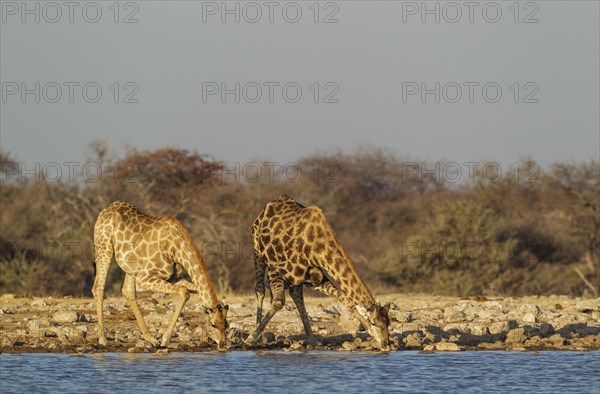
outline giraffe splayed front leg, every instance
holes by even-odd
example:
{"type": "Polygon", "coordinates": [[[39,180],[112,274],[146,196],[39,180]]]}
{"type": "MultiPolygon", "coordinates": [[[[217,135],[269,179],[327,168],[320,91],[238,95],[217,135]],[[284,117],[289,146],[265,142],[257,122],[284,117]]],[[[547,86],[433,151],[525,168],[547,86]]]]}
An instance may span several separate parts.
{"type": "Polygon", "coordinates": [[[307,344],[313,347],[317,344],[310,324],[310,320],[308,315],[304,304],[303,293],[303,286],[301,285],[290,287],[290,295],[295,303],[301,318],[305,331],[307,335],[307,344]]]}
{"type": "Polygon", "coordinates": [[[137,302],[136,285],[134,275],[126,274],[124,282],[122,289],[122,293],[128,302],[133,311],[139,327],[145,340],[151,344],[155,347],[159,346],[159,341],[152,336],[146,324],[137,302]]]}
{"type": "Polygon", "coordinates": [[[266,315],[262,320],[256,329],[244,342],[248,345],[253,344],[260,336],[268,323],[271,319],[285,304],[284,282],[282,278],[274,274],[269,273],[270,285],[273,298],[270,309],[266,315]]]}

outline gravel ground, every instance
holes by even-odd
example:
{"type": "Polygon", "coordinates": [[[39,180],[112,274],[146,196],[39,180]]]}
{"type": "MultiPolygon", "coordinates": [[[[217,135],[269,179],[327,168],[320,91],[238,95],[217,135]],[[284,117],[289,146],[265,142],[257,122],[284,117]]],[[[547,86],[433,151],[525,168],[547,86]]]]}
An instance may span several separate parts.
{"type": "MultiPolygon", "coordinates": [[[[600,299],[584,299],[562,296],[505,298],[485,297],[462,298],[413,294],[389,294],[375,297],[381,302],[391,302],[389,332],[393,350],[450,351],[473,350],[502,350],[525,351],[554,350],[600,350],[600,299]]],[[[43,352],[66,353],[121,352],[167,352],[215,350],[214,344],[206,340],[204,325],[205,317],[195,295],[190,298],[178,323],[175,334],[167,349],[155,349],[143,340],[131,309],[123,298],[108,298],[105,302],[105,317],[109,345],[101,348],[97,343],[97,320],[94,301],[90,298],[29,298],[6,294],[0,297],[0,352],[9,353],[43,352]]],[[[253,296],[227,296],[222,300],[230,305],[229,316],[232,350],[268,350],[272,349],[293,350],[306,348],[301,320],[291,300],[272,320],[258,343],[250,348],[241,346],[242,340],[254,329],[256,304],[253,296]]],[[[341,351],[377,350],[368,334],[360,329],[358,322],[333,298],[306,297],[306,302],[313,329],[319,343],[317,349],[341,351]]],[[[152,295],[142,294],[139,298],[140,306],[153,335],[158,338],[164,331],[175,305],[175,298],[160,294],[152,295]]]]}

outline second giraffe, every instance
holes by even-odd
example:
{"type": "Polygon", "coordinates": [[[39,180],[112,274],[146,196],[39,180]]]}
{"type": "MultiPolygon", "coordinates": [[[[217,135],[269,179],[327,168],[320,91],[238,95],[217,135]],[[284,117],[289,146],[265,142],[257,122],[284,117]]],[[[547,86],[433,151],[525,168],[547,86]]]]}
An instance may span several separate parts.
{"type": "Polygon", "coordinates": [[[269,321],[284,306],[285,300],[284,290],[289,286],[289,292],[297,307],[310,345],[316,343],[305,307],[303,296],[303,286],[307,285],[327,295],[336,297],[362,324],[379,345],[381,351],[389,351],[389,304],[382,306],[377,303],[334,233],[320,208],[312,206],[306,208],[287,195],[281,195],[277,200],[269,202],[253,224],[252,231],[255,263],[257,307],[257,329],[246,340],[246,344],[251,344],[259,337],[269,321]],[[266,316],[262,319],[262,308],[265,292],[265,273],[267,274],[272,296],[272,304],[266,316]]]}

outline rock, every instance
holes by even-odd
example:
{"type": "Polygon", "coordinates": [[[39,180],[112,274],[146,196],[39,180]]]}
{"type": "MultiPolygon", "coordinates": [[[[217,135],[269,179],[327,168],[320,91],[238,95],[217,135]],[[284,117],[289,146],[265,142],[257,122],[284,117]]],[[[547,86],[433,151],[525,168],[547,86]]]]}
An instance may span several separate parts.
{"type": "Polygon", "coordinates": [[[484,309],[478,312],[478,316],[479,320],[488,321],[500,320],[504,318],[504,314],[501,310],[491,309],[484,309]]]}
{"type": "Polygon", "coordinates": [[[505,342],[508,343],[524,343],[527,338],[525,333],[525,329],[522,327],[518,327],[520,328],[511,329],[507,334],[505,342]]]}
{"type": "Polygon", "coordinates": [[[551,341],[555,347],[560,347],[568,344],[568,341],[559,334],[555,334],[548,338],[551,341]]]}
{"type": "Polygon", "coordinates": [[[411,319],[411,321],[413,320],[420,319],[424,319],[433,321],[437,322],[443,319],[444,317],[444,311],[440,309],[424,309],[426,310],[421,310],[415,318],[414,314],[411,319]]]}
{"type": "Polygon", "coordinates": [[[446,308],[444,311],[444,320],[450,323],[459,322],[464,322],[466,317],[464,313],[453,308],[446,308]]]}
{"type": "Polygon", "coordinates": [[[420,333],[411,333],[404,338],[403,341],[406,347],[413,348],[420,348],[422,345],[422,341],[420,333]]]}
{"type": "Polygon", "coordinates": [[[356,345],[352,342],[346,341],[342,343],[342,348],[345,350],[354,350],[356,349],[356,345]]]}
{"type": "Polygon", "coordinates": [[[302,348],[302,344],[298,341],[293,341],[290,346],[289,348],[292,350],[297,350],[302,348]]]}
{"type": "Polygon", "coordinates": [[[476,324],[469,324],[468,327],[468,332],[472,335],[479,336],[483,336],[489,334],[488,327],[484,325],[476,324]]]}
{"type": "Polygon", "coordinates": [[[59,323],[67,323],[76,322],[78,321],[80,316],[79,312],[73,311],[59,311],[54,314],[52,318],[53,321],[59,323]]]}
{"type": "Polygon", "coordinates": [[[191,341],[192,337],[191,334],[187,333],[184,333],[182,332],[178,334],[180,343],[187,342],[191,341]]]}
{"type": "Polygon", "coordinates": [[[32,300],[31,306],[37,308],[44,308],[49,306],[44,299],[37,299],[33,301],[32,300]]]}
{"type": "Polygon", "coordinates": [[[537,318],[539,315],[541,310],[539,306],[535,304],[524,304],[519,308],[519,312],[522,314],[523,318],[527,315],[529,314],[533,315],[534,318],[537,318]]]}
{"type": "Polygon", "coordinates": [[[585,325],[584,326],[578,327],[576,330],[577,334],[581,337],[591,336],[600,334],[600,328],[598,327],[593,327],[585,325]]]}
{"type": "Polygon", "coordinates": [[[546,337],[553,334],[555,330],[554,331],[554,327],[551,324],[547,323],[542,323],[540,326],[539,330],[542,335],[542,336],[546,337]]]}
{"type": "Polygon", "coordinates": [[[275,342],[275,337],[274,333],[270,332],[263,332],[262,337],[265,342],[270,343],[275,342]]]}
{"type": "Polygon", "coordinates": [[[11,300],[15,298],[15,294],[5,293],[7,294],[3,294],[0,298],[4,300],[11,300]]]}
{"type": "Polygon", "coordinates": [[[503,347],[505,347],[503,343],[498,341],[493,343],[483,342],[478,344],[477,347],[486,350],[500,350],[505,348],[503,347]]]}
{"type": "Polygon", "coordinates": [[[489,333],[493,335],[504,333],[506,333],[516,325],[510,321],[499,321],[501,322],[496,322],[491,324],[489,327],[489,333]]]}
{"type": "Polygon", "coordinates": [[[80,316],[80,321],[83,322],[91,323],[93,322],[97,322],[97,321],[96,317],[90,314],[84,314],[80,316]]]}
{"type": "Polygon", "coordinates": [[[537,320],[536,315],[530,312],[529,312],[525,314],[522,319],[524,323],[533,324],[535,324],[537,320]]]}
{"type": "Polygon", "coordinates": [[[500,302],[496,301],[486,301],[482,304],[485,309],[495,309],[500,311],[501,313],[503,310],[503,306],[500,302]]]}
{"type": "Polygon", "coordinates": [[[37,337],[40,336],[41,330],[41,326],[40,322],[35,320],[32,320],[28,322],[27,326],[29,331],[29,335],[33,337],[37,337]]]}
{"type": "Polygon", "coordinates": [[[401,323],[407,323],[413,320],[413,317],[411,312],[405,311],[407,312],[399,311],[395,311],[393,310],[389,312],[389,315],[391,319],[401,323]]]}
{"type": "Polygon", "coordinates": [[[165,348],[161,349],[160,349],[155,352],[156,355],[167,355],[170,351],[169,349],[165,348]]]}
{"type": "Polygon", "coordinates": [[[443,327],[443,331],[444,331],[450,335],[454,335],[456,334],[468,332],[468,323],[464,323],[460,322],[462,323],[454,323],[448,324],[443,327]]]}
{"type": "Polygon", "coordinates": [[[440,343],[435,343],[435,350],[437,351],[452,352],[456,352],[461,350],[459,346],[456,344],[452,342],[438,342],[440,343]]]}
{"type": "Polygon", "coordinates": [[[433,352],[435,350],[435,346],[432,344],[431,344],[424,346],[423,349],[424,352],[433,352]]]}

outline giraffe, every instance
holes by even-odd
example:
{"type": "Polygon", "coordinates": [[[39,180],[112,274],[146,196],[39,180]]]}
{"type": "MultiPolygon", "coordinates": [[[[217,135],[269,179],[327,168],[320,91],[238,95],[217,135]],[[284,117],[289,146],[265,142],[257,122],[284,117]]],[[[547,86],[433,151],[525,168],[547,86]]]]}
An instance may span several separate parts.
{"type": "Polygon", "coordinates": [[[313,206],[305,207],[286,195],[281,195],[277,200],[269,202],[253,223],[252,232],[256,280],[257,314],[257,329],[244,342],[251,345],[260,335],[271,318],[284,306],[285,300],[284,288],[289,288],[289,292],[299,312],[307,337],[308,343],[314,346],[316,342],[304,304],[303,293],[304,284],[327,295],[335,297],[351,312],[377,342],[381,351],[389,351],[389,304],[382,306],[377,303],[339,241],[320,208],[313,206]],[[270,308],[264,319],[261,312],[265,293],[265,273],[272,293],[272,302],[270,308]]]}
{"type": "Polygon", "coordinates": [[[202,305],[206,306],[205,313],[209,315],[207,327],[208,336],[216,342],[219,350],[227,350],[226,332],[228,325],[226,318],[229,307],[218,301],[211,279],[204,262],[196,246],[183,226],[177,219],[169,216],[154,217],[124,201],[115,201],[101,211],[95,224],[94,233],[96,275],[92,291],[96,302],[99,329],[98,334],[99,345],[107,345],[104,326],[103,313],[104,288],[109,267],[113,256],[125,274],[122,293],[130,305],[145,340],[155,346],[166,347],[170,341],[178,318],[189,297],[190,291],[198,292],[202,305]],[[178,301],[174,313],[160,342],[150,334],[136,299],[137,290],[148,290],[159,292],[178,294],[178,301]],[[182,278],[184,268],[190,276],[192,283],[182,278]]]}

